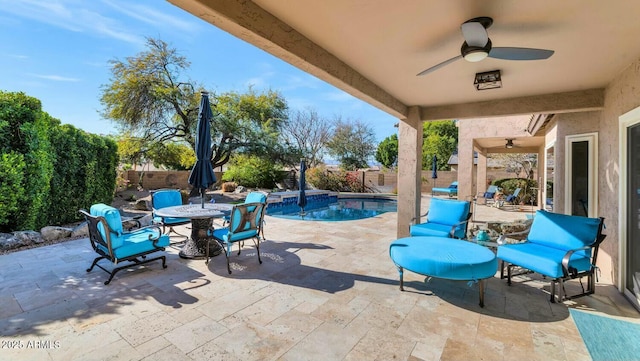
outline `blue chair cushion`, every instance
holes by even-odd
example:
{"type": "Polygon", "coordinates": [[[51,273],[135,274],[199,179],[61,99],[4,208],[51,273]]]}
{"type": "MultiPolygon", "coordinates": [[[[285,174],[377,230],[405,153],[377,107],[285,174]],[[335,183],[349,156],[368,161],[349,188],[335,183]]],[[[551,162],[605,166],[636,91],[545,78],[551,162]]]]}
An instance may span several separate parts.
{"type": "MultiPolygon", "coordinates": [[[[114,256],[118,259],[122,259],[156,249],[153,244],[153,241],[149,240],[150,235],[154,238],[160,237],[156,244],[157,247],[167,247],[169,244],[169,237],[166,235],[160,235],[158,228],[149,228],[125,234],[122,238],[123,242],[122,245],[114,249],[114,256]]],[[[103,246],[98,245],[104,252],[109,252],[103,246]]]]}
{"type": "Polygon", "coordinates": [[[410,236],[431,236],[446,237],[450,237],[450,233],[452,226],[439,224],[430,222],[410,226],[410,236]]]}
{"type": "Polygon", "coordinates": [[[231,234],[231,236],[228,228],[222,228],[214,230],[213,235],[214,238],[224,241],[226,243],[231,243],[247,239],[253,237],[257,235],[257,231],[253,230],[243,231],[231,234]]]}
{"type": "Polygon", "coordinates": [[[172,225],[176,224],[178,225],[188,223],[190,223],[191,220],[188,218],[183,218],[165,217],[161,217],[157,216],[153,218],[153,222],[156,223],[163,223],[166,225],[172,225]]]}
{"type": "MultiPolygon", "coordinates": [[[[119,211],[114,207],[99,203],[91,206],[90,213],[93,216],[103,216],[111,230],[110,235],[112,248],[117,248],[123,245],[123,241],[122,236],[124,232],[121,217],[119,211]]],[[[99,223],[97,228],[103,238],[106,242],[106,233],[103,226],[99,223]]]]}
{"type": "MultiPolygon", "coordinates": [[[[529,242],[505,245],[498,247],[497,257],[505,261],[547,276],[553,278],[563,277],[561,262],[567,251],[529,242]]],[[[588,271],[591,267],[590,258],[582,254],[575,252],[570,259],[569,266],[575,268],[579,271],[588,271]]]]}
{"type": "Polygon", "coordinates": [[[182,198],[181,193],[177,190],[164,190],[158,191],[153,193],[153,208],[158,209],[173,206],[182,205],[182,198]]]}
{"type": "Polygon", "coordinates": [[[261,192],[250,192],[245,199],[244,203],[265,203],[267,198],[265,194],[261,192]]]}
{"type": "MultiPolygon", "coordinates": [[[[591,245],[595,242],[599,231],[600,219],[566,215],[562,214],[554,213],[543,210],[538,210],[534,219],[529,233],[527,239],[530,242],[565,251],[591,245]]],[[[583,251],[582,255],[590,255],[590,251],[583,251]]]]}
{"type": "Polygon", "coordinates": [[[437,237],[409,237],[399,239],[391,243],[389,251],[391,259],[397,265],[418,274],[453,280],[478,280],[493,277],[497,271],[498,263],[495,254],[489,249],[471,242],[449,238],[437,237]]]}

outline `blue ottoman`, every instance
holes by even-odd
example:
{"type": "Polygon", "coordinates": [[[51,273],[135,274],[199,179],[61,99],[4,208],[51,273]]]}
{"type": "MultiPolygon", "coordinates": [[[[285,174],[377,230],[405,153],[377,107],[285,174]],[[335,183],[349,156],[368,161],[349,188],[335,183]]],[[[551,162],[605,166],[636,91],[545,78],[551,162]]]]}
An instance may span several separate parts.
{"type": "Polygon", "coordinates": [[[484,308],[484,279],[493,277],[497,270],[498,262],[494,253],[487,248],[471,242],[444,237],[428,237],[409,237],[399,239],[391,243],[389,251],[391,258],[398,268],[400,279],[400,290],[403,290],[403,270],[406,269],[418,274],[439,278],[454,280],[468,280],[479,281],[479,288],[480,306],[484,308]]]}

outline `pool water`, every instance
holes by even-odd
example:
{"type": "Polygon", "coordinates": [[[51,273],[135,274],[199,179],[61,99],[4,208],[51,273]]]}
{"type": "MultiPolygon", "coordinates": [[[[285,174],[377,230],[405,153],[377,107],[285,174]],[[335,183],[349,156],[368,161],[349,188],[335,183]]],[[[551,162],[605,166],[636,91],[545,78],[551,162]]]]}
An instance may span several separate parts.
{"type": "Polygon", "coordinates": [[[382,199],[344,198],[327,202],[309,202],[305,208],[305,214],[300,216],[300,208],[296,204],[288,205],[268,210],[266,215],[282,218],[299,220],[320,221],[342,221],[355,220],[373,217],[386,212],[397,212],[397,200],[382,199]]]}

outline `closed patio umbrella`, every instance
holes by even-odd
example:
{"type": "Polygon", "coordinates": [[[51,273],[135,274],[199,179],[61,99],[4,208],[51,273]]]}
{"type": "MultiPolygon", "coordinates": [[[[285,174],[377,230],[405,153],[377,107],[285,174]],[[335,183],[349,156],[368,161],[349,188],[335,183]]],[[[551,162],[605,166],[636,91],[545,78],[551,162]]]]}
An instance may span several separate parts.
{"type": "Polygon", "coordinates": [[[191,171],[188,182],[194,187],[200,190],[202,208],[204,208],[204,191],[211,185],[216,182],[216,180],[210,160],[211,154],[211,138],[210,121],[213,117],[208,96],[208,92],[202,92],[201,97],[196,134],[196,162],[191,171]]]}
{"type": "Polygon", "coordinates": [[[437,179],[438,178],[437,173],[437,156],[435,155],[433,156],[432,165],[432,174],[431,178],[434,179],[434,188],[435,186],[435,179],[437,179]]]}
{"type": "Polygon", "coordinates": [[[305,193],[306,181],[305,176],[306,168],[306,164],[304,158],[301,161],[300,165],[299,188],[299,193],[297,201],[297,205],[301,208],[301,214],[304,214],[304,209],[307,204],[306,194],[305,193]]]}

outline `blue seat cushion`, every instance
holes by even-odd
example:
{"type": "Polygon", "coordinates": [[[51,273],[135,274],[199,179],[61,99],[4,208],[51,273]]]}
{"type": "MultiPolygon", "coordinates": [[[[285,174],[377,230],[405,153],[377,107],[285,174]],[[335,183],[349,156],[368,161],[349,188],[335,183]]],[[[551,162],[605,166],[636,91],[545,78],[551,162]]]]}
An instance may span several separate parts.
{"type": "MultiPolygon", "coordinates": [[[[552,278],[564,277],[562,269],[561,262],[567,251],[529,242],[519,244],[511,244],[498,247],[497,257],[505,261],[522,267],[552,278]]],[[[579,271],[588,271],[591,267],[590,258],[582,254],[575,252],[570,259],[569,266],[575,268],[579,271]]]]}
{"type": "Polygon", "coordinates": [[[156,223],[163,223],[166,225],[179,225],[183,224],[190,223],[190,219],[188,218],[183,218],[165,217],[161,217],[157,216],[153,218],[153,222],[156,223]]]}
{"type": "MultiPolygon", "coordinates": [[[[149,229],[142,229],[138,231],[130,233],[127,233],[122,237],[123,241],[122,245],[114,249],[114,257],[118,259],[122,259],[142,253],[151,251],[157,248],[153,246],[153,241],[149,240],[150,235],[155,238],[156,238],[161,234],[157,228],[151,228],[149,229]]],[[[157,247],[167,247],[169,244],[169,237],[166,235],[161,235],[156,244],[157,247]]],[[[104,249],[101,245],[97,245],[105,252],[108,253],[108,250],[104,249]]]]}
{"type": "Polygon", "coordinates": [[[431,236],[446,237],[450,237],[450,233],[452,226],[430,222],[410,226],[410,236],[431,236]]]}
{"type": "MultiPolygon", "coordinates": [[[[91,216],[100,216],[104,218],[111,231],[110,236],[112,248],[119,248],[123,243],[122,235],[124,232],[121,217],[119,211],[113,207],[102,203],[91,205],[90,212],[91,216]]],[[[105,241],[107,240],[106,231],[100,222],[98,224],[98,230],[105,241]]]]}
{"type": "Polygon", "coordinates": [[[257,230],[253,230],[243,231],[231,234],[228,228],[220,228],[213,231],[213,237],[222,241],[226,243],[231,243],[257,236],[257,230]]]}
{"type": "Polygon", "coordinates": [[[497,270],[498,264],[495,254],[489,249],[471,242],[449,238],[437,237],[409,237],[399,239],[391,243],[389,251],[391,258],[396,265],[419,274],[453,280],[478,280],[493,277],[497,270]]]}

